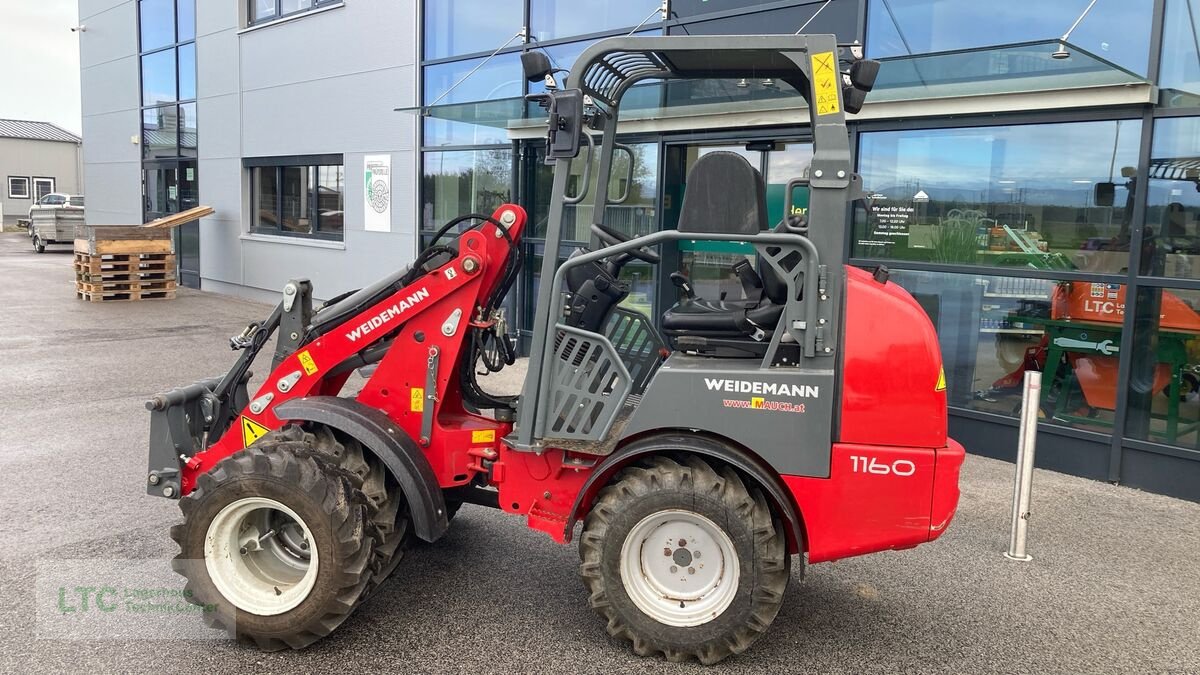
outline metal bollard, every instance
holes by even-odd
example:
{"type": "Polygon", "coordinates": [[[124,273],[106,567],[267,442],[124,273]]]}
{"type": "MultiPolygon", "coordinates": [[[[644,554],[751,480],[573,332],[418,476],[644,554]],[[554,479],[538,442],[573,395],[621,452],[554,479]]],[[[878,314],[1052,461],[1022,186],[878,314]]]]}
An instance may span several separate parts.
{"type": "Polygon", "coordinates": [[[1024,380],[1019,442],[1016,466],[1016,475],[1014,487],[1011,532],[1009,550],[1003,555],[1012,560],[1027,562],[1033,559],[1026,551],[1027,531],[1030,514],[1030,501],[1034,462],[1042,373],[1027,370],[1024,380]]]}

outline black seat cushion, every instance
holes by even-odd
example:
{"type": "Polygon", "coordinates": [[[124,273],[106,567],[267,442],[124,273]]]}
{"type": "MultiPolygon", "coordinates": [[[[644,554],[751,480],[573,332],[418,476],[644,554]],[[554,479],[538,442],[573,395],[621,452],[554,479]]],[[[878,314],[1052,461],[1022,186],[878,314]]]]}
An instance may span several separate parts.
{"type": "Polygon", "coordinates": [[[684,302],[676,305],[664,313],[662,325],[664,334],[674,337],[681,336],[692,336],[722,338],[739,338],[752,339],[756,326],[769,333],[777,325],[785,306],[767,302],[748,309],[737,309],[731,308],[725,311],[713,311],[709,308],[692,302],[684,302]]]}

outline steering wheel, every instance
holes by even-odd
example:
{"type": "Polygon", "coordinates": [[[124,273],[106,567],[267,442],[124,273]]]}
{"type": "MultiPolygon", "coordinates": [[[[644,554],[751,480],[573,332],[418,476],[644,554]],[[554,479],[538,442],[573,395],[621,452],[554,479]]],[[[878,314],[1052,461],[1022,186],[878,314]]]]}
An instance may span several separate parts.
{"type": "MultiPolygon", "coordinates": [[[[607,246],[613,246],[631,241],[632,238],[625,234],[602,225],[592,224],[590,230],[599,240],[607,246]]],[[[661,259],[660,254],[644,247],[619,254],[623,256],[630,256],[651,264],[658,264],[661,259]]]]}

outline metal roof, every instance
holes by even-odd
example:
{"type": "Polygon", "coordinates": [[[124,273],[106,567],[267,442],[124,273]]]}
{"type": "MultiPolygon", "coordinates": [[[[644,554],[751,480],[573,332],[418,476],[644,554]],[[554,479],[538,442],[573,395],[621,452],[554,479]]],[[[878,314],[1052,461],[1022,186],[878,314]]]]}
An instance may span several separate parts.
{"type": "Polygon", "coordinates": [[[50,123],[44,122],[4,119],[0,119],[0,137],[12,138],[80,143],[81,138],[50,123]]]}

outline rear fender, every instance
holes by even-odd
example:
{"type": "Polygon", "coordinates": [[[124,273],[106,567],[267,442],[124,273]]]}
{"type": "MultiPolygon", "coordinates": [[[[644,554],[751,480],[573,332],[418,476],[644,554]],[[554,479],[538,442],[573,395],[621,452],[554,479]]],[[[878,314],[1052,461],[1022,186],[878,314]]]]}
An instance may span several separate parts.
{"type": "Polygon", "coordinates": [[[805,551],[805,540],[804,524],[799,510],[779,477],[774,475],[749,453],[724,439],[687,430],[683,431],[665,431],[633,440],[605,459],[593,471],[579,493],[566,521],[566,538],[570,539],[575,524],[588,514],[597,494],[623,468],[642,458],[654,455],[686,452],[727,464],[756,483],[766,494],[776,512],[785,522],[789,553],[801,553],[805,551]]]}
{"type": "Polygon", "coordinates": [[[337,430],[359,441],[369,451],[381,460],[398,483],[407,501],[416,535],[424,541],[434,542],[444,534],[449,525],[442,491],[430,464],[415,442],[396,424],[382,412],[353,400],[332,396],[316,396],[291,400],[279,405],[274,414],[283,421],[318,423],[337,430]]]}

